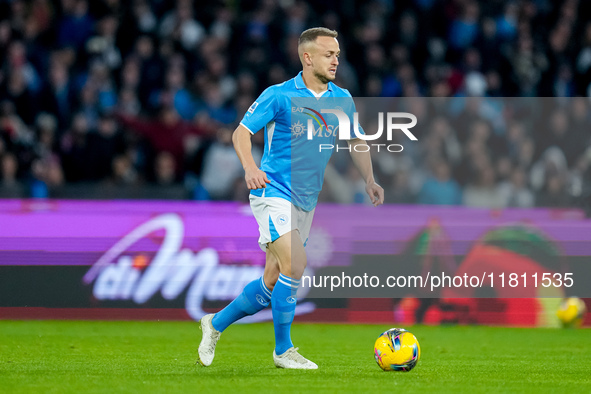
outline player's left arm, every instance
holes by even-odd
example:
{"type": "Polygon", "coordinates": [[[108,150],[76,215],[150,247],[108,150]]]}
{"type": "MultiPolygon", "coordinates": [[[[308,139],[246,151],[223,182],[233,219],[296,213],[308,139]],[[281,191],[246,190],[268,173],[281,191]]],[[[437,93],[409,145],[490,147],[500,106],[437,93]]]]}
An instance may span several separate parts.
{"type": "Polygon", "coordinates": [[[369,150],[364,148],[358,149],[354,149],[358,145],[367,145],[365,141],[359,138],[355,138],[348,141],[349,146],[352,159],[356,167],[357,167],[366,183],[366,187],[365,189],[370,198],[373,205],[376,206],[383,204],[384,200],[384,190],[380,185],[376,183],[374,178],[371,157],[369,150]]]}

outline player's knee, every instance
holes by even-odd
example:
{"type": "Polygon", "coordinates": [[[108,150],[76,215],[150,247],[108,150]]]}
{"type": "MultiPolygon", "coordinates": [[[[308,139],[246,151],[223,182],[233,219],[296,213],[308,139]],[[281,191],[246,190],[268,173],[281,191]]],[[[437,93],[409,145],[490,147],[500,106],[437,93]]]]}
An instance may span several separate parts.
{"type": "Polygon", "coordinates": [[[306,263],[295,266],[292,266],[291,273],[290,277],[297,280],[300,280],[303,275],[304,271],[306,267],[306,263]]]}
{"type": "Polygon", "coordinates": [[[279,271],[275,272],[266,272],[264,275],[264,280],[265,284],[268,289],[268,290],[272,291],[279,277],[279,271]]]}

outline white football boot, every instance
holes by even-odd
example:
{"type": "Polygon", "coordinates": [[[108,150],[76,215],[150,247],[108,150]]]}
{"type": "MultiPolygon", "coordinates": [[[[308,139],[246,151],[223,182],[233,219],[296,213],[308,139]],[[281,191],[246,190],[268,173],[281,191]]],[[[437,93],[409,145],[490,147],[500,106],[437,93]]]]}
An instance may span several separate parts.
{"type": "Polygon", "coordinates": [[[295,369],[318,369],[317,364],[307,359],[298,353],[298,348],[291,347],[284,353],[279,356],[276,355],[275,351],[273,351],[273,358],[276,368],[295,369]]]}
{"type": "Polygon", "coordinates": [[[198,350],[198,361],[201,365],[206,366],[211,365],[215,355],[215,349],[217,342],[221,336],[221,332],[217,331],[213,326],[211,322],[214,314],[208,314],[203,317],[200,321],[200,328],[202,331],[202,338],[198,350]]]}

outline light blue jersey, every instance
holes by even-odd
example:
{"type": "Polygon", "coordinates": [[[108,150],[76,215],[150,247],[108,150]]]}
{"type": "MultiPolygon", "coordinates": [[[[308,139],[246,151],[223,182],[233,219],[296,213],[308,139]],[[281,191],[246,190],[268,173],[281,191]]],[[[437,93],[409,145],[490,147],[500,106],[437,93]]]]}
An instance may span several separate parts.
{"type": "Polygon", "coordinates": [[[258,196],[277,197],[283,198],[306,211],[314,210],[323,182],[325,169],[334,149],[320,149],[321,144],[337,145],[338,119],[334,114],[322,113],[322,109],[337,109],[347,113],[351,122],[351,133],[353,137],[353,115],[355,107],[350,93],[329,81],[328,90],[319,97],[305,86],[301,71],[296,77],[280,84],[269,87],[255,100],[240,123],[253,134],[264,128],[265,146],[260,168],[267,176],[271,183],[264,189],[251,190],[251,194],[258,196]],[[308,139],[308,122],[311,118],[313,125],[313,137],[308,139]]]}

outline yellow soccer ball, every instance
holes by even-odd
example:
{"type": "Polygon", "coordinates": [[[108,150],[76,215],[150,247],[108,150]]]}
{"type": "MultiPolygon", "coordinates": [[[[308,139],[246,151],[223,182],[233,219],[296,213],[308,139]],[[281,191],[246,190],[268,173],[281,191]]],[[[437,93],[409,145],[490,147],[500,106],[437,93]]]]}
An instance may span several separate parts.
{"type": "Polygon", "coordinates": [[[374,347],[374,356],[377,363],[384,371],[409,371],[415,367],[420,358],[420,346],[418,341],[414,335],[402,328],[391,328],[380,335],[376,341],[374,347]]]}
{"type": "Polygon", "coordinates": [[[584,302],[579,298],[575,297],[571,297],[563,300],[558,309],[556,313],[559,319],[564,327],[581,327],[586,311],[586,306],[584,302]]]}

